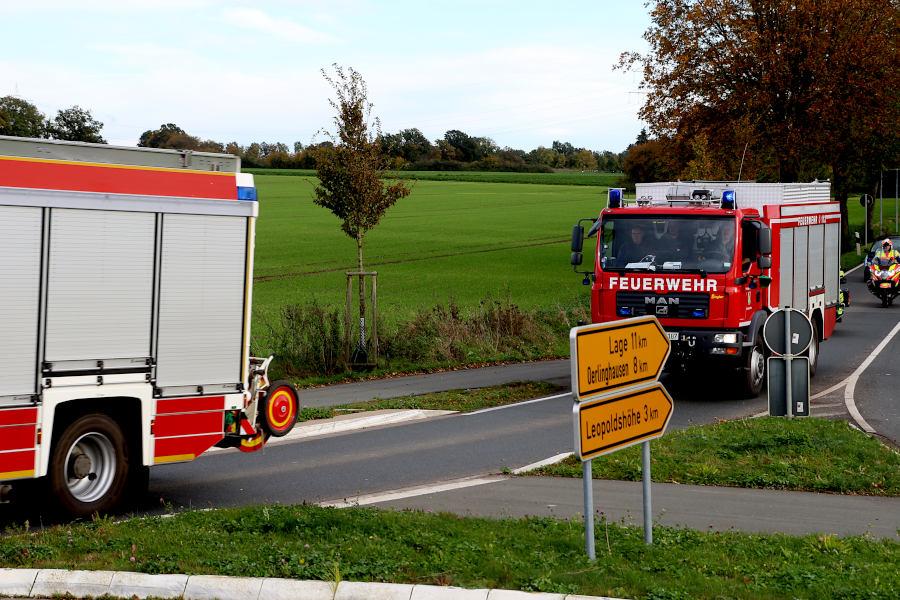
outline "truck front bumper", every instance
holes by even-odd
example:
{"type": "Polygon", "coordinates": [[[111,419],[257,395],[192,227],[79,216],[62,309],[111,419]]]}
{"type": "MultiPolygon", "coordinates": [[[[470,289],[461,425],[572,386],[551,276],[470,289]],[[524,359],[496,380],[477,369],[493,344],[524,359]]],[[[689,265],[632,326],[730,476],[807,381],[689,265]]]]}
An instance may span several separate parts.
{"type": "Polygon", "coordinates": [[[750,343],[746,335],[739,331],[683,330],[671,331],[667,330],[671,345],[671,354],[666,366],[668,371],[688,363],[697,361],[720,360],[735,365],[739,362],[743,355],[743,347],[750,343]]]}

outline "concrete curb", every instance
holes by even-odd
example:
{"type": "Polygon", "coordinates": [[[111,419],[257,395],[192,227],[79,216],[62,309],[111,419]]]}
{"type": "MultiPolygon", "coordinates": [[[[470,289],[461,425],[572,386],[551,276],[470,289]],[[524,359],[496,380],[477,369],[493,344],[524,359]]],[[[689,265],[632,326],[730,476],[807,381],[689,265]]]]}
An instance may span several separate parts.
{"type": "Polygon", "coordinates": [[[45,598],[67,594],[77,597],[146,598],[197,600],[350,600],[622,600],[614,598],[591,596],[539,593],[494,589],[471,589],[443,586],[356,582],[342,581],[335,586],[332,582],[268,578],[258,578],[176,574],[172,575],[154,575],[132,572],[102,571],[72,571],[57,569],[18,569],[0,568],[0,597],[45,598]]]}

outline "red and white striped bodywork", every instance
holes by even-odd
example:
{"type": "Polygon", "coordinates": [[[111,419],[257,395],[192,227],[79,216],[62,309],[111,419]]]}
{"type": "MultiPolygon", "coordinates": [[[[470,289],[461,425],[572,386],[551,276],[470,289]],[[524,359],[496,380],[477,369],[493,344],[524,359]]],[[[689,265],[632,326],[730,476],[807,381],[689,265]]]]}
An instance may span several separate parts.
{"type": "Polygon", "coordinates": [[[47,470],[56,418],[80,403],[119,415],[143,465],[192,460],[224,438],[226,411],[256,422],[256,402],[251,396],[249,341],[255,219],[258,211],[252,176],[240,173],[239,158],[225,155],[129,148],[0,137],[0,251],[6,259],[0,269],[0,392],[0,481],[44,476],[47,470]]]}

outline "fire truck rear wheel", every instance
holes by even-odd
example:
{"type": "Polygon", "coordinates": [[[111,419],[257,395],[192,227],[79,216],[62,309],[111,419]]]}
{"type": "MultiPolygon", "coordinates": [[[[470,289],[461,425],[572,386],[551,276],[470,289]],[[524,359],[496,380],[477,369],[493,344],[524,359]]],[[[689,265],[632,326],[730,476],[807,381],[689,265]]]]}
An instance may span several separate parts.
{"type": "Polygon", "coordinates": [[[110,417],[100,414],[88,414],[77,419],[66,428],[55,442],[52,450],[48,472],[48,481],[51,497],[59,509],[74,517],[87,517],[95,513],[106,513],[115,508],[123,499],[128,479],[128,466],[127,447],[120,426],[110,417]]]}
{"type": "Polygon", "coordinates": [[[765,352],[761,331],[756,335],[756,340],[753,346],[747,350],[747,354],[745,366],[741,369],[741,373],[743,392],[746,397],[751,398],[757,397],[762,390],[765,382],[765,367],[766,363],[765,352]]]}
{"type": "Polygon", "coordinates": [[[299,395],[296,387],[286,381],[276,381],[270,385],[260,407],[260,423],[265,432],[274,437],[282,437],[292,430],[297,419],[299,411],[299,395]]]}
{"type": "Polygon", "coordinates": [[[813,319],[812,323],[813,327],[813,332],[809,347],[806,354],[809,360],[809,372],[811,378],[816,374],[819,353],[820,325],[817,319],[813,319]]]}

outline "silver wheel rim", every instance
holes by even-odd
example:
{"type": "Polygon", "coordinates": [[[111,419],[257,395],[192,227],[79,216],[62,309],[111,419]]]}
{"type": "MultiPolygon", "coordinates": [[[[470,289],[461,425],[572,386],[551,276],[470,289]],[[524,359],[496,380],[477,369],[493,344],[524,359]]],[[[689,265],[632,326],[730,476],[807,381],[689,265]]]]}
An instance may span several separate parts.
{"type": "Polygon", "coordinates": [[[754,389],[756,389],[761,385],[764,374],[764,354],[759,350],[758,346],[753,346],[751,353],[750,365],[751,377],[751,382],[754,389]]]}
{"type": "Polygon", "coordinates": [[[816,335],[816,328],[814,328],[813,335],[813,339],[810,344],[808,355],[810,365],[810,369],[815,369],[817,358],[818,347],[818,343],[816,335]]]}
{"type": "Polygon", "coordinates": [[[83,435],[73,443],[67,454],[65,464],[65,473],[68,490],[76,500],[85,503],[95,502],[102,498],[110,489],[116,474],[115,450],[111,441],[103,434],[92,432],[83,435]]]}

